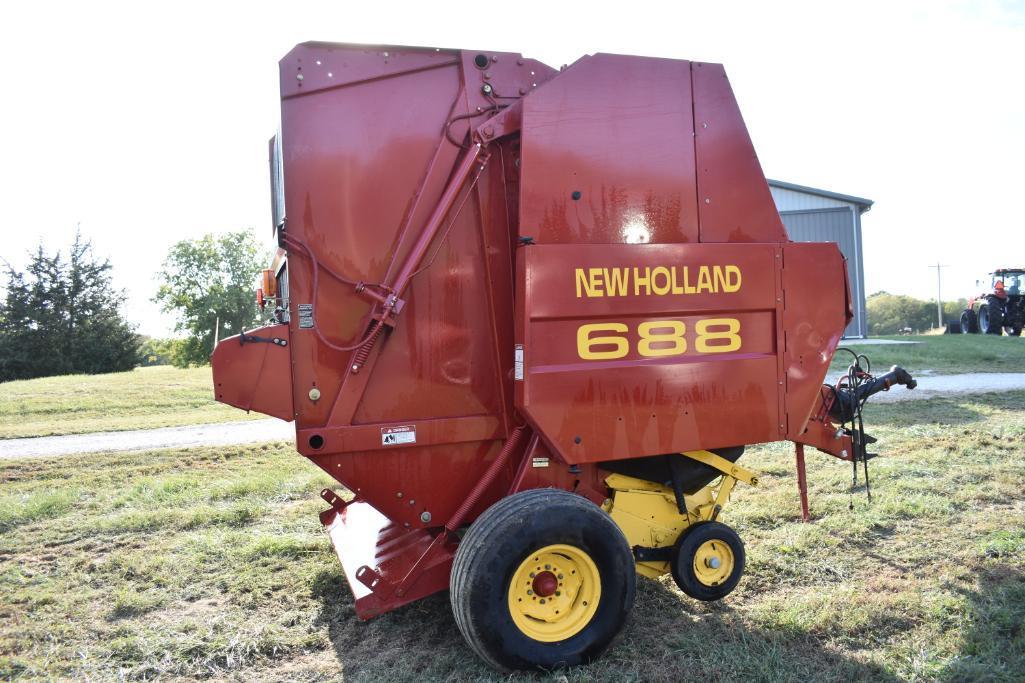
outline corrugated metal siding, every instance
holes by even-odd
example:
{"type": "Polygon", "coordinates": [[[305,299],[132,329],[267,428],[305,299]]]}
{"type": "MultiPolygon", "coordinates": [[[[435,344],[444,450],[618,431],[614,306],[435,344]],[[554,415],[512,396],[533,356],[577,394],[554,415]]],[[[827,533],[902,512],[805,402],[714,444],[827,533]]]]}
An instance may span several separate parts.
{"type": "Polygon", "coordinates": [[[851,286],[851,294],[855,304],[855,316],[845,332],[845,336],[867,336],[867,326],[861,264],[860,242],[857,229],[857,209],[853,206],[840,203],[843,207],[793,212],[781,212],[781,217],[791,240],[798,242],[836,242],[847,260],[848,274],[851,286]]]}
{"type": "Polygon", "coordinates": [[[854,205],[830,198],[818,196],[777,187],[770,185],[770,190],[778,210],[782,212],[787,211],[799,211],[817,209],[840,208],[854,205]]]}

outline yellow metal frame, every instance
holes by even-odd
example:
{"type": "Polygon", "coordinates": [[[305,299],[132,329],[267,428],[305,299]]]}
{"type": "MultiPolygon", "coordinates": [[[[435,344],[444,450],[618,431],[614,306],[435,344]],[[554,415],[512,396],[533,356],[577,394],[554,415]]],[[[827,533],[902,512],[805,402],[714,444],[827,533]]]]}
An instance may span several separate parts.
{"type": "MultiPolygon", "coordinates": [[[[701,450],[685,452],[682,455],[707,465],[722,473],[723,477],[717,486],[709,485],[692,494],[685,496],[687,515],[680,514],[673,489],[661,484],[619,474],[608,475],[605,482],[613,491],[613,497],[605,502],[604,507],[623,532],[631,547],[660,548],[673,546],[683,531],[691,525],[703,521],[715,520],[726,504],[738,480],[754,486],[758,485],[758,475],[712,452],[701,450]]],[[[637,573],[653,578],[669,572],[669,562],[646,561],[637,563],[637,573]]]]}

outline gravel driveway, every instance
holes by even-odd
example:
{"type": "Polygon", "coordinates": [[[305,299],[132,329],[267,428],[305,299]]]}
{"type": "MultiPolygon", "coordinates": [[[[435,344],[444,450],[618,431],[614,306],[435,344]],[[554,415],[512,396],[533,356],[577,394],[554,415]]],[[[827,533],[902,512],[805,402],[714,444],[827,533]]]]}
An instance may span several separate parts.
{"type": "MultiPolygon", "coordinates": [[[[142,430],[31,438],[0,440],[0,459],[54,456],[103,451],[147,450],[173,447],[230,445],[281,440],[295,441],[294,425],[275,418],[262,420],[234,422],[142,430]]],[[[968,373],[968,374],[915,377],[920,382],[917,389],[909,391],[900,386],[869,399],[873,402],[890,402],[927,399],[942,395],[998,392],[1025,388],[1025,373],[968,373]]]]}
{"type": "Polygon", "coordinates": [[[0,459],[61,455],[102,451],[150,450],[161,448],[197,446],[217,446],[281,440],[295,441],[294,424],[274,418],[268,419],[140,430],[0,440],[0,459]]]}

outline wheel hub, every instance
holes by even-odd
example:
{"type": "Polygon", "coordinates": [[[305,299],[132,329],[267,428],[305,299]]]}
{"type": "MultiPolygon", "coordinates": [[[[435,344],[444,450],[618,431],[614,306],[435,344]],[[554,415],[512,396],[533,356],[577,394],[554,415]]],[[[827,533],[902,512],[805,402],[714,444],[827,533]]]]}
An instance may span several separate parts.
{"type": "Polygon", "coordinates": [[[513,574],[508,591],[508,604],[511,617],[519,630],[532,639],[544,642],[555,642],[568,639],[585,628],[597,611],[601,593],[600,575],[594,562],[586,552],[573,546],[559,544],[544,547],[527,556],[513,574]]]}
{"type": "Polygon", "coordinates": [[[727,543],[719,540],[708,540],[699,546],[695,554],[693,564],[694,574],[701,583],[707,586],[718,586],[727,580],[733,572],[735,561],[733,552],[727,543]]]}
{"type": "Polygon", "coordinates": [[[556,575],[549,571],[543,571],[536,575],[532,583],[533,590],[536,595],[542,597],[547,597],[553,595],[557,590],[559,586],[559,581],[556,575]]]}

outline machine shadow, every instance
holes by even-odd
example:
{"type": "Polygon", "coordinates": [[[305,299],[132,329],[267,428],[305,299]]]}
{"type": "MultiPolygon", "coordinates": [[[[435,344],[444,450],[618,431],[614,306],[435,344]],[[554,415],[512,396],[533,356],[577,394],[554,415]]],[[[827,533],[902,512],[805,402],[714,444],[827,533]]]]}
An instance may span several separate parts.
{"type": "Polygon", "coordinates": [[[484,665],[464,641],[454,622],[446,591],[363,623],[356,617],[349,589],[340,570],[320,572],[311,591],[322,607],[317,624],[325,625],[346,681],[420,681],[424,680],[477,681],[521,680],[526,681],[563,680],[613,681],[638,680],[669,683],[687,679],[765,681],[898,681],[884,669],[828,650],[815,636],[763,629],[744,622],[743,617],[727,603],[700,603],[684,597],[657,581],[638,579],[636,600],[631,617],[614,645],[595,664],[553,674],[523,673],[504,675],[484,665]]]}

